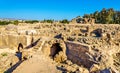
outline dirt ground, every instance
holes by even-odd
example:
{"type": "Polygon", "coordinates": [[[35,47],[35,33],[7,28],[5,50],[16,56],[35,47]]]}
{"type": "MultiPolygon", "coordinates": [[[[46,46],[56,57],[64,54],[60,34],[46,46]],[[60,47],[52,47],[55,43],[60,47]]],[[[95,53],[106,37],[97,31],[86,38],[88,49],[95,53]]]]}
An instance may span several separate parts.
{"type": "Polygon", "coordinates": [[[36,53],[33,57],[28,60],[24,61],[20,66],[16,68],[17,69],[12,72],[14,73],[61,73],[61,72],[57,70],[55,64],[52,63],[52,59],[51,61],[50,58],[45,57],[44,55],[39,52],[40,53],[36,53]]]}

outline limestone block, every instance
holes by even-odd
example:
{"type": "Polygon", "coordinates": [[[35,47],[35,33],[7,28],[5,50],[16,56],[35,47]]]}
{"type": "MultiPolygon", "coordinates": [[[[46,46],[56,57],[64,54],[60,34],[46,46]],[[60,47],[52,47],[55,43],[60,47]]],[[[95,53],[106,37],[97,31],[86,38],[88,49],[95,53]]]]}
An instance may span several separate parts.
{"type": "Polygon", "coordinates": [[[6,46],[4,47],[8,46],[8,35],[2,35],[2,46],[6,46]]]}
{"type": "Polygon", "coordinates": [[[0,46],[2,46],[2,35],[0,35],[0,46]]]}
{"type": "Polygon", "coordinates": [[[18,44],[21,43],[22,43],[25,48],[27,45],[27,37],[25,36],[18,36],[18,44]]]}
{"type": "Polygon", "coordinates": [[[82,45],[77,43],[67,42],[66,43],[67,51],[66,49],[67,58],[73,62],[74,63],[79,64],[77,65],[82,65],[89,69],[94,63],[94,62],[89,59],[93,59],[89,57],[92,56],[89,52],[89,47],[87,46],[82,45]],[[86,62],[87,62],[87,63],[86,64],[86,62]]]}
{"type": "Polygon", "coordinates": [[[18,36],[16,35],[8,35],[8,46],[11,48],[15,48],[18,49],[15,47],[18,47],[18,36]]]}
{"type": "Polygon", "coordinates": [[[26,40],[26,46],[28,46],[32,44],[33,41],[34,43],[34,38],[33,38],[30,36],[25,36],[26,40]]]}

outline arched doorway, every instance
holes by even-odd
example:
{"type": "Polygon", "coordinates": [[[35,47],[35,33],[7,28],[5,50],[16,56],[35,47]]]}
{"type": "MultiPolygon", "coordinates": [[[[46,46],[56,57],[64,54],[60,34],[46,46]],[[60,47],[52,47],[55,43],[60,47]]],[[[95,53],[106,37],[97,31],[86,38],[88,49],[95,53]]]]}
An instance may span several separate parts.
{"type": "Polygon", "coordinates": [[[54,58],[56,54],[58,54],[61,50],[62,52],[62,49],[59,43],[55,43],[51,46],[50,51],[50,57],[53,58],[54,58]]]}

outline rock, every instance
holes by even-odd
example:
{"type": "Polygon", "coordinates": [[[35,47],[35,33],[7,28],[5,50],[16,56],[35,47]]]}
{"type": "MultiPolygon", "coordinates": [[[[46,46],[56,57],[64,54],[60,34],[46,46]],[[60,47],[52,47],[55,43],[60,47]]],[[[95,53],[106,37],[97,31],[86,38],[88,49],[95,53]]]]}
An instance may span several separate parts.
{"type": "MultiPolygon", "coordinates": [[[[67,58],[73,62],[74,63],[78,64],[79,66],[82,65],[89,69],[94,63],[94,62],[89,59],[93,59],[88,55],[90,55],[89,48],[90,47],[86,46],[76,43],[68,42],[66,42],[67,50],[67,58]]],[[[91,56],[92,56],[92,55],[91,54],[91,56]]]]}
{"type": "Polygon", "coordinates": [[[76,70],[76,69],[70,66],[66,66],[68,67],[66,68],[68,72],[75,72],[76,70]]]}
{"type": "Polygon", "coordinates": [[[73,64],[70,60],[66,60],[66,62],[68,65],[72,65],[73,64]]]}
{"type": "Polygon", "coordinates": [[[112,67],[111,69],[112,73],[119,73],[119,71],[112,67]]]}
{"type": "Polygon", "coordinates": [[[6,53],[8,54],[5,56],[0,57],[0,68],[3,72],[4,71],[14,65],[19,61],[18,57],[13,54],[6,53]]]}
{"type": "Polygon", "coordinates": [[[22,60],[26,60],[32,58],[33,51],[32,53],[32,51],[24,50],[22,52],[22,60]]]}
{"type": "Polygon", "coordinates": [[[86,69],[84,69],[83,72],[80,73],[88,73],[90,72],[86,69]]]}
{"type": "Polygon", "coordinates": [[[90,72],[94,72],[99,70],[100,69],[98,65],[97,64],[93,64],[90,69],[90,72]]]}
{"type": "Polygon", "coordinates": [[[59,63],[62,62],[63,62],[67,59],[66,58],[63,53],[62,51],[58,53],[54,58],[55,61],[59,63]]]}
{"type": "Polygon", "coordinates": [[[76,69],[79,69],[79,66],[75,64],[72,64],[71,66],[76,69]]]}

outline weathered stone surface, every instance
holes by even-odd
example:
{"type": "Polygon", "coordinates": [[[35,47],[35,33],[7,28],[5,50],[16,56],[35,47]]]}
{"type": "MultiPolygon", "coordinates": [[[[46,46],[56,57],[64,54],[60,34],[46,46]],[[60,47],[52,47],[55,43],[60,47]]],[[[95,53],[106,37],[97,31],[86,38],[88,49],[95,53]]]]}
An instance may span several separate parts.
{"type": "Polygon", "coordinates": [[[105,69],[112,68],[111,70],[114,72],[116,72],[120,71],[119,62],[120,62],[119,58],[120,58],[119,54],[120,48],[120,37],[119,39],[120,33],[120,25],[105,25],[107,24],[101,25],[102,24],[96,25],[90,25],[88,24],[93,24],[92,21],[93,23],[92,19],[85,19],[86,23],[89,23],[87,24],[67,24],[69,25],[63,24],[42,24],[40,23],[29,26],[29,24],[25,24],[19,25],[15,29],[15,31],[11,26],[6,30],[5,28],[9,27],[7,26],[1,26],[0,29],[0,48],[3,49],[3,47],[10,47],[10,49],[12,49],[17,50],[19,42],[20,43],[22,43],[23,47],[28,47],[30,48],[25,50],[24,52],[23,50],[23,57],[29,58],[33,54],[34,50],[36,52],[41,52],[45,55],[49,57],[50,55],[54,58],[50,59],[55,61],[55,63],[64,64],[65,67],[61,66],[65,72],[79,72],[83,73],[96,72],[97,70],[101,70],[101,71],[105,69]],[[82,68],[77,68],[77,67],[72,65],[75,63],[77,64],[82,68]],[[30,45],[40,39],[40,41],[39,42],[34,44],[34,46],[30,46],[30,45]],[[65,58],[67,58],[72,61],[70,62],[66,62],[67,59],[65,58]],[[61,50],[59,52],[58,50],[60,46],[61,50]],[[31,33],[35,31],[35,35],[31,33]],[[56,46],[55,45],[56,43],[60,44],[56,46]],[[29,51],[29,49],[31,49],[33,50],[29,51]],[[74,71],[76,70],[74,69],[80,69],[78,70],[74,71]],[[75,42],[79,42],[80,43],[75,43],[75,42]],[[27,33],[26,35],[26,31],[28,31],[27,33]],[[92,35],[89,34],[93,33],[92,34],[92,35]],[[70,41],[72,42],[67,42],[70,41]]]}
{"type": "Polygon", "coordinates": [[[0,46],[2,46],[2,35],[0,33],[0,46]]]}
{"type": "Polygon", "coordinates": [[[98,65],[94,64],[93,64],[90,69],[90,72],[94,72],[99,70],[100,69],[98,65]]]}
{"type": "Polygon", "coordinates": [[[18,39],[18,43],[22,43],[24,47],[25,46],[27,45],[27,37],[25,36],[19,36],[18,39]]]}
{"type": "Polygon", "coordinates": [[[54,60],[59,63],[60,62],[64,62],[66,59],[67,61],[67,59],[63,52],[62,51],[60,52],[56,55],[55,54],[54,60]]]}
{"type": "Polygon", "coordinates": [[[4,71],[3,72],[7,69],[14,65],[15,64],[19,61],[18,57],[13,54],[8,53],[4,53],[3,51],[3,56],[1,53],[0,56],[0,70],[4,71]]]}
{"type": "Polygon", "coordinates": [[[16,48],[18,45],[18,36],[16,35],[8,35],[8,46],[13,49],[17,49],[16,50],[18,49],[16,48]]]}
{"type": "Polygon", "coordinates": [[[74,63],[79,64],[77,65],[82,65],[88,68],[89,68],[96,62],[91,61],[90,58],[90,56],[86,53],[89,53],[89,47],[82,45],[74,43],[68,42],[66,42],[67,51],[66,49],[67,58],[73,62],[74,63]]]}
{"type": "Polygon", "coordinates": [[[8,35],[2,35],[2,46],[8,46],[8,35]]]}

